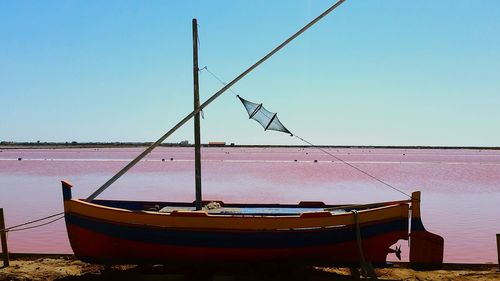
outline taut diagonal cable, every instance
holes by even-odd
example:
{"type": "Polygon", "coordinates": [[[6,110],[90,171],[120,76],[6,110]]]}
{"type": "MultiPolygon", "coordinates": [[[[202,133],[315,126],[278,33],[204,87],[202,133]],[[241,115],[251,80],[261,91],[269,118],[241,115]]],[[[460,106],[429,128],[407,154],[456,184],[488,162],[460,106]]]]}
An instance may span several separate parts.
{"type": "Polygon", "coordinates": [[[392,189],[403,194],[412,199],[413,199],[412,196],[401,190],[382,180],[363,170],[353,165],[346,161],[331,153],[319,146],[315,145],[308,141],[300,137],[301,136],[294,135],[294,138],[295,137],[303,142],[308,144],[312,147],[317,149],[329,155],[339,161],[360,172],[375,180],[392,189]]]}

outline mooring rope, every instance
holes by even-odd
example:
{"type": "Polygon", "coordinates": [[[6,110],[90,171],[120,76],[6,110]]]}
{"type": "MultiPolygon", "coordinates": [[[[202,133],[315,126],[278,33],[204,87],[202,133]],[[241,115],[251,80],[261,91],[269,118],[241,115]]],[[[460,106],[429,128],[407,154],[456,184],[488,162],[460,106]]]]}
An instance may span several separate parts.
{"type": "MultiPolygon", "coordinates": [[[[362,173],[373,179],[394,190],[406,196],[411,199],[413,199],[413,197],[407,193],[401,190],[371,174],[351,164],[337,156],[329,152],[321,147],[314,144],[295,134],[290,134],[293,136],[312,147],[317,149],[329,155],[335,159],[362,173]]],[[[223,85],[227,84],[215,74],[209,70],[207,66],[205,66],[199,71],[206,70],[210,74],[223,85]]],[[[230,89],[229,90],[238,97],[238,94],[234,90],[230,89]]],[[[263,115],[266,117],[268,116],[263,115]]]]}
{"type": "Polygon", "coordinates": [[[361,233],[359,219],[357,210],[353,210],[351,211],[353,215],[356,228],[356,238],[358,250],[358,252],[360,259],[360,266],[364,276],[368,276],[372,278],[372,280],[377,280],[374,270],[371,264],[367,262],[364,256],[364,252],[363,250],[361,233]]]}
{"type": "Polygon", "coordinates": [[[9,232],[20,231],[24,230],[31,229],[47,225],[55,222],[63,218],[64,218],[64,212],[62,212],[55,214],[51,215],[38,219],[33,220],[20,224],[2,229],[0,229],[0,232],[9,232]],[[44,222],[44,223],[38,225],[21,228],[18,227],[29,225],[38,222],[44,221],[51,218],[55,217],[61,215],[63,215],[62,216],[52,220],[48,222],[44,222]]]}

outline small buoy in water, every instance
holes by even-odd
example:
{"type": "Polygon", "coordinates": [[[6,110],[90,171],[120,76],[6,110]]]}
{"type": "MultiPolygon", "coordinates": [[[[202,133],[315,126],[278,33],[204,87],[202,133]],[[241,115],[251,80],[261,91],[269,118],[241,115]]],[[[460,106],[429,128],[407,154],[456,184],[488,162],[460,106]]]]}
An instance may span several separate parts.
{"type": "Polygon", "coordinates": [[[319,162],[317,161],[319,160],[314,160],[315,163],[319,162]]]}
{"type": "Polygon", "coordinates": [[[403,153],[403,156],[405,156],[405,153],[403,153]]]}
{"type": "Polygon", "coordinates": [[[19,157],[18,160],[19,161],[21,161],[23,159],[19,157]]]}
{"type": "Polygon", "coordinates": [[[162,162],[166,161],[164,160],[166,159],[162,158],[162,162]]]}
{"type": "Polygon", "coordinates": [[[171,161],[175,160],[173,159],[175,158],[170,158],[171,161]]]}

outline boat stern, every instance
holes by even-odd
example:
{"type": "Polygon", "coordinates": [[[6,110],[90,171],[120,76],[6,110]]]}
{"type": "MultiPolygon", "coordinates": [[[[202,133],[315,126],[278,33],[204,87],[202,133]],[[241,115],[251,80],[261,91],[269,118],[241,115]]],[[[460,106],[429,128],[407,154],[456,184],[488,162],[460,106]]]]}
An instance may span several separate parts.
{"type": "Polygon", "coordinates": [[[438,235],[427,231],[424,226],[421,219],[420,209],[421,195],[420,191],[412,192],[411,217],[410,244],[410,258],[409,256],[410,263],[413,268],[432,269],[442,268],[441,267],[443,263],[444,247],[444,238],[438,235]]]}

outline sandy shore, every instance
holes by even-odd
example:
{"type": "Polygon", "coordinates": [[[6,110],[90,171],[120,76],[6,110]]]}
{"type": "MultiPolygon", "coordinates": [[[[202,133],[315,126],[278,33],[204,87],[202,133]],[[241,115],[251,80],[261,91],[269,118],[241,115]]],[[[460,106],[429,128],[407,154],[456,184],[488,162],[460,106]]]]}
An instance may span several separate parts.
{"type": "MultiPolygon", "coordinates": [[[[220,269],[206,268],[202,269],[194,267],[184,268],[161,266],[139,266],[131,265],[113,266],[109,268],[99,265],[87,264],[69,257],[63,256],[59,257],[31,257],[17,258],[10,261],[11,266],[6,268],[0,268],[0,280],[135,280],[232,280],[353,280],[349,268],[335,268],[313,267],[302,268],[292,267],[253,267],[234,269],[220,269]]],[[[442,270],[426,271],[417,271],[407,268],[404,264],[400,265],[396,264],[391,268],[375,270],[379,280],[500,280],[500,273],[496,265],[471,266],[463,265],[447,265],[442,270]]]]}

